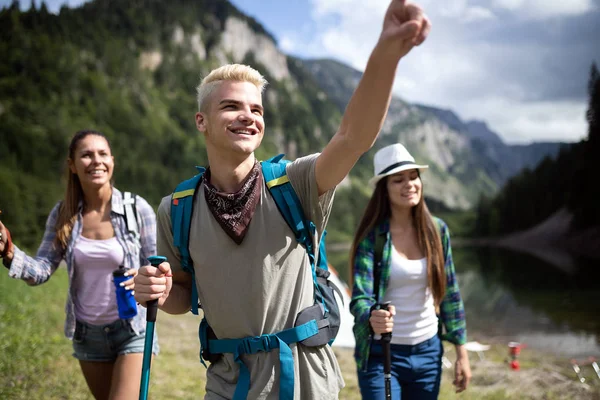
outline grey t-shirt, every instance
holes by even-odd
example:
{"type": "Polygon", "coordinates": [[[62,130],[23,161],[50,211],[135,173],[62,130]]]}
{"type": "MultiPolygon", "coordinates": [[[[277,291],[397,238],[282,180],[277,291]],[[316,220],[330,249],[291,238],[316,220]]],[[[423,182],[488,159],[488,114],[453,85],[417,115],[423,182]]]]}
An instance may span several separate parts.
{"type": "MultiPolygon", "coordinates": [[[[189,251],[195,266],[198,295],[207,319],[219,339],[238,338],[275,333],[293,327],[297,314],[314,302],[314,288],[309,260],[306,250],[296,241],[293,233],[280,213],[267,188],[264,184],[260,199],[243,242],[239,246],[224,232],[207,207],[203,187],[197,194],[191,223],[189,251]]],[[[337,399],[344,382],[332,349],[327,345],[316,348],[291,344],[295,365],[295,399],[337,399]]],[[[315,223],[319,235],[323,232],[330,212],[334,194],[333,189],[319,197],[315,175],[315,165],[318,154],[298,159],[287,166],[287,175],[302,204],[304,213],[315,223]]],[[[241,356],[250,372],[251,382],[248,399],[279,399],[279,349],[270,352],[241,356]]],[[[239,373],[239,365],[234,362],[232,354],[226,354],[216,363],[210,365],[207,372],[206,399],[229,399],[233,397],[239,373]]],[[[158,211],[158,227],[157,248],[158,254],[166,256],[174,270],[181,270],[179,252],[173,245],[170,217],[170,196],[163,198],[158,211]]]]}

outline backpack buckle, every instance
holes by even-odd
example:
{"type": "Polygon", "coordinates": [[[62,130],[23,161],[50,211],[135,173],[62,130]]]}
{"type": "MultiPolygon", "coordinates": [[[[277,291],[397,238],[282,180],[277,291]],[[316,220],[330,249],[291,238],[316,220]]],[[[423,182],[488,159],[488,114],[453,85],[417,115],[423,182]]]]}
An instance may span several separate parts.
{"type": "Polygon", "coordinates": [[[279,346],[274,344],[279,342],[272,339],[276,339],[276,335],[265,334],[260,336],[248,337],[241,340],[238,346],[238,350],[239,354],[255,354],[261,352],[269,352],[279,346]]]}

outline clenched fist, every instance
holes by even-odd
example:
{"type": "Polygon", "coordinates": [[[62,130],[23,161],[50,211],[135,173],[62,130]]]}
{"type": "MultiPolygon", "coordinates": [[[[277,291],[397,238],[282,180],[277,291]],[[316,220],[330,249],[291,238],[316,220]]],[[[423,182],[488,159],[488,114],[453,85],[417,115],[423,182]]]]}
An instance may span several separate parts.
{"type": "Polygon", "coordinates": [[[422,44],[429,34],[431,27],[431,23],[420,7],[405,0],[392,0],[387,10],[384,18],[382,31],[379,40],[380,43],[389,47],[391,55],[400,58],[407,54],[413,47],[422,44]]]}
{"type": "Polygon", "coordinates": [[[141,267],[134,279],[135,291],[134,296],[137,302],[145,307],[147,301],[154,300],[158,300],[158,306],[161,307],[167,298],[172,287],[172,273],[170,264],[168,262],[164,262],[157,266],[159,267],[150,266],[150,265],[141,267]]]}

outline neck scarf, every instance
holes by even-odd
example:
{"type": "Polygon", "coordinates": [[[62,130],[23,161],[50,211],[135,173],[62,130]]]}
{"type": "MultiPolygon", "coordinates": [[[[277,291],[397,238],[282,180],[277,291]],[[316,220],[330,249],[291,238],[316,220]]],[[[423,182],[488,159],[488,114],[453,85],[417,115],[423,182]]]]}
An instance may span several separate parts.
{"type": "Polygon", "coordinates": [[[207,204],[211,212],[222,228],[237,245],[241,244],[245,236],[259,200],[263,181],[260,165],[257,161],[249,174],[244,181],[240,190],[234,193],[227,193],[221,192],[210,183],[210,168],[205,172],[204,191],[207,204]]]}

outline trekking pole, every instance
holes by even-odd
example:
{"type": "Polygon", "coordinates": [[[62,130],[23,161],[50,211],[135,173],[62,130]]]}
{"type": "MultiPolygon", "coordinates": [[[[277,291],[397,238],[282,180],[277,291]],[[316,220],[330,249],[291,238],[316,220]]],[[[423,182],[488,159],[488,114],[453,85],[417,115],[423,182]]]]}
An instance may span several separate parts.
{"type": "MultiPolygon", "coordinates": [[[[391,343],[392,333],[388,332],[381,335],[382,348],[383,352],[384,362],[384,374],[385,396],[385,400],[391,400],[391,343]]],[[[392,302],[386,302],[379,305],[379,309],[385,310],[387,311],[389,306],[392,302]]]]}
{"type": "MultiPolygon", "coordinates": [[[[149,380],[152,355],[153,339],[158,306],[158,300],[150,300],[147,303],[146,327],[142,371],[139,400],[146,400],[148,395],[149,380]]],[[[166,257],[158,256],[151,256],[147,258],[152,266],[156,267],[167,260],[166,257]]]]}

